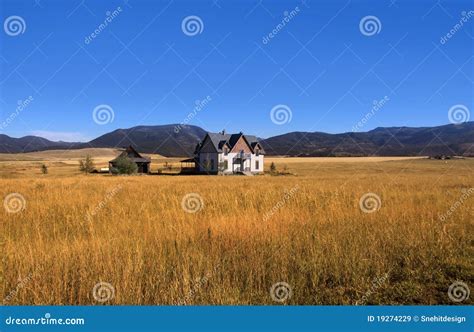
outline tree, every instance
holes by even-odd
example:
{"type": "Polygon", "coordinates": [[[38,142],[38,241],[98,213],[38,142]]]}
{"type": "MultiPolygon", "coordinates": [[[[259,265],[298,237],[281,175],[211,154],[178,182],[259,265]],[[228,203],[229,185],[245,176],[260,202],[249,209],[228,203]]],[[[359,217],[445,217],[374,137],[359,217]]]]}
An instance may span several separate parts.
{"type": "Polygon", "coordinates": [[[41,170],[42,174],[48,174],[48,168],[44,163],[41,167],[41,170]]]}
{"type": "Polygon", "coordinates": [[[137,173],[138,169],[138,166],[130,159],[124,156],[117,158],[115,163],[115,167],[112,168],[112,173],[115,174],[132,174],[137,173]]]}
{"type": "Polygon", "coordinates": [[[276,166],[274,162],[272,162],[270,166],[270,171],[272,174],[276,173],[276,166]]]}
{"type": "Polygon", "coordinates": [[[84,158],[86,159],[81,159],[79,162],[79,167],[80,171],[86,174],[91,173],[94,169],[94,164],[93,160],[90,155],[88,155],[84,158]]]}

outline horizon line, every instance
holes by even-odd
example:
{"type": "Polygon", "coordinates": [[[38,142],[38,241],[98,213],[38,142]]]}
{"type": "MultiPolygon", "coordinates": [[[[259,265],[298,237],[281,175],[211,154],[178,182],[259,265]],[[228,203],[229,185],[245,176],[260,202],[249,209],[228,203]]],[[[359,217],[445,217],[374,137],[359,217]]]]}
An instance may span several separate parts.
{"type": "MultiPolygon", "coordinates": [[[[118,130],[128,130],[139,127],[168,127],[170,126],[183,128],[190,127],[194,127],[199,128],[208,133],[218,133],[223,130],[215,131],[209,131],[197,125],[175,123],[163,124],[147,125],[143,124],[125,128],[116,128],[99,135],[91,139],[83,141],[78,140],[74,141],[57,140],[45,137],[49,135],[33,134],[36,132],[45,132],[47,131],[35,130],[30,131],[30,134],[24,135],[19,137],[11,136],[5,133],[0,133],[0,135],[4,135],[11,138],[20,139],[27,137],[36,137],[48,140],[52,142],[65,143],[81,143],[86,144],[102,136],[109,134],[118,130]]],[[[449,123],[432,126],[404,126],[406,125],[398,126],[395,125],[391,126],[380,126],[364,131],[349,131],[333,133],[334,132],[314,131],[305,131],[295,130],[267,137],[257,137],[264,140],[293,133],[319,133],[331,135],[339,135],[353,133],[367,133],[382,128],[386,129],[395,128],[411,128],[415,129],[426,128],[432,128],[448,126],[458,126],[460,125],[474,123],[474,121],[467,121],[460,123],[455,123],[449,122],[449,123]]],[[[59,134],[74,134],[83,135],[79,132],[55,132],[51,131],[52,134],[56,133],[59,134]]],[[[240,131],[245,134],[247,131],[240,131]]]]}

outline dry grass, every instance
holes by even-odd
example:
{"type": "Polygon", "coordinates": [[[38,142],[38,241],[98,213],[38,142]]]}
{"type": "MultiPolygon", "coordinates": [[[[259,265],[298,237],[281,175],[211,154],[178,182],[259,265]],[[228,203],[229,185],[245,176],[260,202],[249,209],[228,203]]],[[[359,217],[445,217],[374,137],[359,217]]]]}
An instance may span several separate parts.
{"type": "MultiPolygon", "coordinates": [[[[94,160],[96,168],[108,167],[108,162],[118,156],[122,150],[109,148],[85,148],[87,149],[69,150],[52,150],[36,152],[15,154],[0,154],[0,178],[27,178],[25,177],[35,178],[42,175],[41,168],[43,164],[48,167],[51,178],[66,177],[80,175],[78,168],[78,164],[79,160],[85,158],[86,155],[90,155],[94,160]]],[[[166,158],[157,154],[144,154],[150,157],[156,168],[161,167],[164,162],[174,163],[175,167],[179,167],[179,158],[166,158]]]]}
{"type": "MultiPolygon", "coordinates": [[[[366,303],[387,304],[431,304],[452,303],[447,295],[448,286],[457,280],[473,285],[473,195],[464,200],[446,220],[440,221],[439,215],[447,212],[474,183],[474,160],[436,161],[420,160],[337,162],[312,162],[300,159],[274,159],[278,167],[288,164],[294,176],[219,177],[215,176],[148,176],[118,177],[97,175],[83,176],[62,171],[60,179],[55,175],[62,167],[52,168],[46,177],[19,174],[7,179],[6,163],[0,163],[0,198],[12,192],[21,193],[26,199],[26,209],[13,215],[0,208],[3,259],[2,268],[2,298],[9,296],[9,304],[99,304],[92,295],[93,286],[102,281],[110,283],[115,289],[115,297],[105,304],[275,304],[268,291],[274,283],[285,281],[292,287],[293,294],[286,304],[354,304],[366,295],[366,303]],[[379,211],[367,214],[359,209],[359,198],[367,192],[377,193],[383,202],[379,211]],[[198,193],[205,204],[197,213],[185,213],[180,203],[187,193],[198,193]],[[372,281],[385,275],[389,277],[374,288],[372,281]]],[[[462,304],[473,302],[472,297],[462,304]]]]}

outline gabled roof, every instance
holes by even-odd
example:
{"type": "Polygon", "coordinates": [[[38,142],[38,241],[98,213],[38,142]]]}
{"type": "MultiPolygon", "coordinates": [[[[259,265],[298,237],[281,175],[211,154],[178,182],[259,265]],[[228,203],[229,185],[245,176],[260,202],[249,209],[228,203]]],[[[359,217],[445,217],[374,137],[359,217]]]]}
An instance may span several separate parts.
{"type": "Polygon", "coordinates": [[[129,159],[134,162],[150,163],[151,162],[151,158],[142,156],[131,146],[129,146],[116,158],[110,161],[111,162],[115,162],[120,158],[125,157],[129,159]]]}
{"type": "Polygon", "coordinates": [[[208,133],[201,142],[197,145],[195,150],[195,154],[199,153],[199,152],[207,136],[210,140],[215,149],[219,152],[223,152],[223,148],[227,145],[230,151],[242,136],[243,136],[250,146],[251,149],[254,153],[256,148],[258,144],[260,147],[260,153],[264,154],[265,152],[263,149],[256,136],[249,135],[245,135],[241,132],[236,134],[212,133],[208,133]]]}

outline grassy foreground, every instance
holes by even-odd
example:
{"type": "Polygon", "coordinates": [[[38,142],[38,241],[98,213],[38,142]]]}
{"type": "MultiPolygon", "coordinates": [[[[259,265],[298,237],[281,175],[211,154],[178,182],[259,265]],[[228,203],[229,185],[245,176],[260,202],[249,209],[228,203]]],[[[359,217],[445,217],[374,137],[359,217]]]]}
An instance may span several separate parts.
{"type": "MultiPolygon", "coordinates": [[[[459,280],[472,287],[474,279],[474,228],[474,160],[432,161],[428,160],[331,162],[291,159],[275,159],[278,167],[287,164],[294,175],[245,177],[229,176],[148,176],[116,177],[105,175],[64,175],[57,179],[52,172],[44,177],[0,179],[0,198],[16,192],[24,196],[23,209],[15,214],[0,208],[2,257],[1,292],[3,304],[357,304],[455,304],[447,294],[450,285],[459,280]],[[365,202],[367,213],[360,208],[360,198],[369,192],[381,198],[365,202]]],[[[472,295],[461,304],[473,303],[472,295]]]]}

